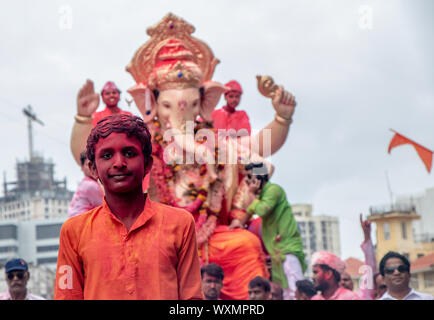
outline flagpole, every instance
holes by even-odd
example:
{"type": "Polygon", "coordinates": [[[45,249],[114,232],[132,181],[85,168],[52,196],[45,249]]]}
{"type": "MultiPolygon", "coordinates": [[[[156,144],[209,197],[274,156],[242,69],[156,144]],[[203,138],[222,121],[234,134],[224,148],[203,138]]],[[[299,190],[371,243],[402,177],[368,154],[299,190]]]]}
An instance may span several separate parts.
{"type": "Polygon", "coordinates": [[[389,193],[391,203],[391,207],[393,207],[393,193],[391,188],[389,179],[388,175],[387,170],[385,171],[386,181],[389,193]]]}

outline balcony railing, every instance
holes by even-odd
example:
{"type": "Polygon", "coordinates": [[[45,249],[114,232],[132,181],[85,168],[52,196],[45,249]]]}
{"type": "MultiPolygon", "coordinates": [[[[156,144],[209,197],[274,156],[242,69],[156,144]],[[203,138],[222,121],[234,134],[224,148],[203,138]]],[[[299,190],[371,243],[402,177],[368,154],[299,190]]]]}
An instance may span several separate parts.
{"type": "Polygon", "coordinates": [[[416,211],[415,210],[415,206],[411,204],[394,204],[390,205],[384,205],[380,206],[370,207],[370,214],[373,215],[379,215],[391,213],[398,213],[411,214],[416,211]]]}
{"type": "Polygon", "coordinates": [[[424,233],[422,234],[418,234],[414,235],[414,241],[417,242],[425,242],[423,243],[430,242],[434,242],[434,234],[432,233],[424,233]]]}

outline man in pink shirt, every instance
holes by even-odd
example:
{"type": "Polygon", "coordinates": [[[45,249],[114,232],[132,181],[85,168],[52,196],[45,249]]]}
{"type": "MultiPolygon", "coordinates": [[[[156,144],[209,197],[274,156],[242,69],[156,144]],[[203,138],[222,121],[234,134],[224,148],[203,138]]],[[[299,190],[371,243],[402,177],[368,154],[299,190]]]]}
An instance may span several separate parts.
{"type": "Polygon", "coordinates": [[[92,209],[101,205],[103,200],[104,194],[102,189],[96,180],[92,176],[88,165],[89,161],[86,156],[86,152],[82,152],[80,155],[81,168],[85,176],[83,180],[79,184],[70,204],[68,211],[68,218],[84,213],[92,209]]]}
{"type": "Polygon", "coordinates": [[[224,96],[226,101],[226,105],[220,109],[214,110],[212,114],[213,123],[214,129],[222,129],[226,130],[233,129],[237,131],[245,129],[250,136],[251,130],[249,118],[246,112],[241,110],[236,110],[236,107],[239,105],[243,91],[240,85],[237,81],[233,80],[224,85],[229,89],[224,96]]]}
{"type": "Polygon", "coordinates": [[[360,300],[359,296],[355,293],[339,285],[341,275],[344,271],[346,266],[344,262],[338,257],[332,253],[324,251],[320,252],[315,252],[312,256],[313,279],[316,290],[322,292],[313,296],[311,300],[360,300]]]}

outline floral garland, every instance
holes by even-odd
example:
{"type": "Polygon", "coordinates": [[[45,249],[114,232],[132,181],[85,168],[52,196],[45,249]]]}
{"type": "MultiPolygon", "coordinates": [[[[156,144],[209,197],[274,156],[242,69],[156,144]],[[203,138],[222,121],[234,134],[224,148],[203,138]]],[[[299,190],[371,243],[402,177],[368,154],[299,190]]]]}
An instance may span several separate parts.
{"type": "MultiPolygon", "coordinates": [[[[174,191],[170,190],[169,183],[174,178],[176,173],[181,169],[181,166],[174,161],[166,165],[163,160],[164,149],[168,144],[163,138],[161,131],[161,126],[159,121],[156,118],[153,123],[155,127],[153,140],[152,143],[154,160],[154,164],[152,172],[154,182],[157,188],[160,202],[168,204],[176,207],[176,201],[173,196],[174,191]]],[[[203,200],[201,205],[198,210],[199,214],[197,225],[199,231],[202,227],[202,226],[209,229],[211,223],[207,224],[206,223],[208,215],[212,215],[218,217],[219,212],[216,212],[210,209],[205,201],[207,199],[208,187],[195,188],[194,184],[189,184],[187,194],[193,202],[198,198],[203,200]]],[[[212,129],[212,125],[209,123],[196,122],[195,133],[199,130],[206,127],[212,129]]],[[[202,164],[199,168],[199,174],[203,177],[207,172],[206,164],[202,164]]],[[[225,167],[219,163],[217,170],[221,170],[225,167]]],[[[215,148],[215,156],[218,160],[218,148],[215,148]]],[[[204,234],[209,234],[207,238],[213,233],[209,230],[204,234]]],[[[203,143],[206,141],[198,141],[198,143],[203,143]]]]}
{"type": "Polygon", "coordinates": [[[199,248],[208,241],[209,238],[213,233],[216,227],[217,223],[217,217],[213,215],[210,215],[206,220],[199,229],[198,229],[196,234],[197,244],[199,248]]]}
{"type": "MultiPolygon", "coordinates": [[[[169,164],[164,163],[163,158],[165,147],[169,144],[163,138],[161,131],[161,124],[156,118],[153,123],[155,128],[152,144],[153,150],[154,164],[151,173],[158,192],[160,202],[168,204],[173,206],[177,206],[174,196],[175,192],[169,186],[169,181],[173,180],[176,174],[182,167],[174,161],[169,164]]],[[[217,219],[220,213],[210,209],[206,201],[208,195],[209,187],[202,187],[197,190],[193,184],[188,184],[187,194],[193,202],[200,198],[201,204],[197,211],[199,212],[196,223],[196,237],[198,248],[205,248],[205,257],[200,258],[208,260],[207,245],[208,240],[213,233],[217,225],[217,219]]],[[[206,122],[196,122],[194,130],[195,134],[201,129],[205,128],[209,129],[213,129],[212,123],[206,122]]],[[[216,147],[214,151],[215,161],[217,164],[217,172],[224,170],[224,165],[218,163],[219,155],[219,149],[216,147]]],[[[199,173],[202,177],[207,174],[207,168],[206,164],[202,164],[199,168],[199,173]]],[[[197,143],[203,143],[207,140],[203,139],[197,143]]],[[[210,186],[215,181],[210,181],[210,186]]]]}

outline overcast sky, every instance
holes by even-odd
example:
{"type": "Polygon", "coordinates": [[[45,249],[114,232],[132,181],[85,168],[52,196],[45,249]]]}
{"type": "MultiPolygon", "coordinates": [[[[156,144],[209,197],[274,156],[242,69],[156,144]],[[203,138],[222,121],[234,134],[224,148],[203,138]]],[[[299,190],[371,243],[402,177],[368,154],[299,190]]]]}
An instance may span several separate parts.
{"type": "Polygon", "coordinates": [[[6,172],[9,181],[15,179],[15,162],[28,158],[27,121],[21,110],[30,103],[45,126],[34,124],[35,149],[56,164],[56,178],[67,177],[69,189],[74,189],[82,176],[70,153],[69,140],[76,110],[75,100],[78,89],[88,78],[93,80],[98,92],[107,80],[113,80],[122,89],[122,106],[128,109],[124,99],[130,97],[126,92],[135,82],[125,68],[136,51],[148,38],[146,30],[171,11],[196,27],[194,36],[206,42],[220,61],[212,79],[224,83],[232,79],[239,80],[244,90],[240,107],[249,114],[253,128],[259,130],[273,119],[274,111],[270,102],[257,92],[255,75],[259,74],[270,75],[296,96],[298,104],[288,139],[283,147],[271,160],[277,166],[273,181],[283,186],[291,203],[311,203],[315,214],[339,216],[342,257],[363,257],[359,246],[362,240],[358,214],[368,215],[370,206],[390,203],[387,176],[394,196],[406,194],[419,194],[434,186],[433,175],[428,173],[411,146],[402,146],[387,154],[387,147],[393,135],[391,128],[433,150],[434,90],[434,48],[433,1],[366,0],[362,1],[327,0],[205,1],[10,1],[4,4],[0,13],[0,118],[1,150],[0,168],[6,172]]]}

